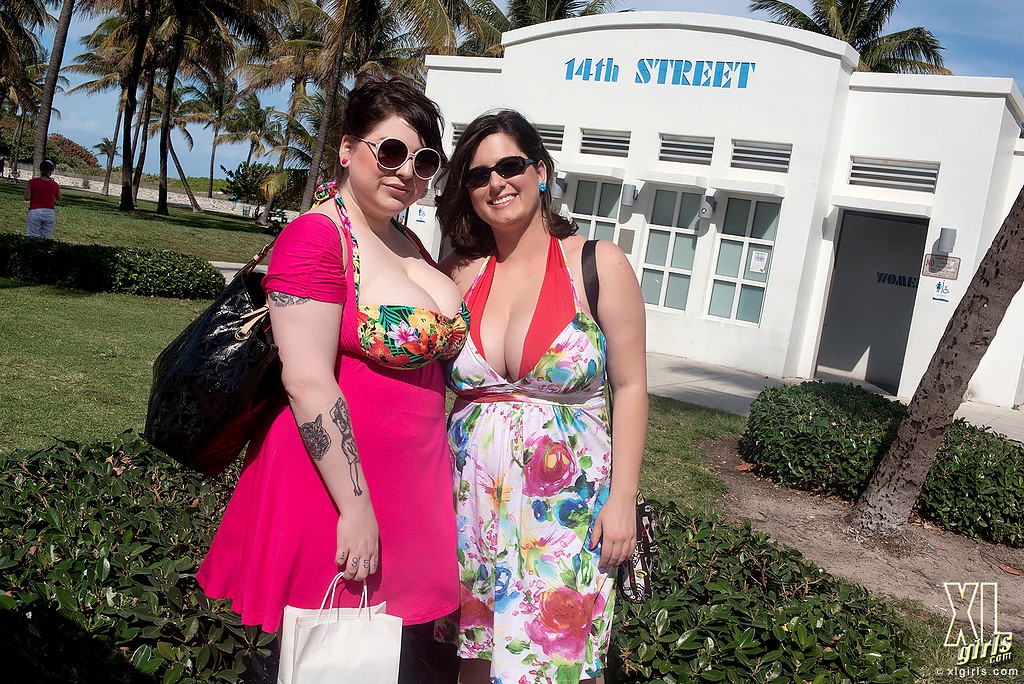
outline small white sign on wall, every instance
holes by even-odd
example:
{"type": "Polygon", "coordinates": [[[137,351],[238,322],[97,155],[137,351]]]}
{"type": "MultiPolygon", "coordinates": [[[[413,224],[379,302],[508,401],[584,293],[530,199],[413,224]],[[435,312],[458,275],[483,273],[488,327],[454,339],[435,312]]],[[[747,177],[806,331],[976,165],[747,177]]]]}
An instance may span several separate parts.
{"type": "Polygon", "coordinates": [[[751,263],[750,268],[751,272],[762,274],[766,273],[767,263],[769,253],[767,251],[759,250],[751,250],[751,263]]]}
{"type": "Polygon", "coordinates": [[[934,301],[949,302],[950,290],[948,282],[945,280],[938,280],[934,286],[932,300],[934,301]]]}

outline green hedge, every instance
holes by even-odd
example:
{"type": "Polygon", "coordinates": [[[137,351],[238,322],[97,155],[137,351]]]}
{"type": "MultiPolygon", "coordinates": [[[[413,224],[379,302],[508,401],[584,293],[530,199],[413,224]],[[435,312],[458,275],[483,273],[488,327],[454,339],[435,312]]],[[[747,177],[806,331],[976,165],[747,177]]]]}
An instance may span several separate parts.
{"type": "Polygon", "coordinates": [[[7,671],[33,673],[32,682],[239,682],[250,658],[267,656],[274,636],[241,625],[225,604],[205,598],[193,577],[230,495],[228,483],[206,480],[176,467],[136,436],[127,432],[111,442],[82,445],[67,441],[40,452],[17,451],[0,459],[0,515],[0,651],[7,671]]]}
{"type": "Polygon", "coordinates": [[[214,266],[201,258],[170,251],[93,245],[78,245],[11,234],[0,234],[0,276],[82,290],[189,299],[209,299],[218,295],[224,287],[224,278],[214,266]]]}
{"type": "Polygon", "coordinates": [[[909,650],[909,638],[897,616],[861,588],[828,575],[792,549],[778,547],[764,534],[751,531],[749,524],[739,528],[699,511],[681,511],[673,505],[658,505],[662,566],[655,576],[655,597],[642,606],[620,603],[611,652],[615,682],[679,681],[751,683],[762,682],[913,682],[909,650]]]}
{"type": "MultiPolygon", "coordinates": [[[[866,486],[872,472],[892,442],[907,407],[853,384],[809,382],[764,389],[751,406],[751,412],[740,445],[740,453],[762,473],[785,485],[855,500],[866,486]]],[[[917,508],[919,514],[946,529],[974,537],[1019,547],[1024,546],[1024,508],[1018,503],[1024,499],[1024,447],[990,431],[957,419],[949,430],[927,478],[917,508]]]]}

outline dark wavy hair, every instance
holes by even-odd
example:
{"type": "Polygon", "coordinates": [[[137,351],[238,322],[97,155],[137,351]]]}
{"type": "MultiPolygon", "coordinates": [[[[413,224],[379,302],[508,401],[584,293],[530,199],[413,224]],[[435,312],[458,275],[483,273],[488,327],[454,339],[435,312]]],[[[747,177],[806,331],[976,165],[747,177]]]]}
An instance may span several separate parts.
{"type": "Polygon", "coordinates": [[[477,257],[492,254],[496,247],[492,229],[475,212],[464,179],[476,149],[485,138],[498,133],[506,134],[531,160],[543,161],[548,173],[548,187],[541,195],[541,212],[548,232],[560,239],[573,234],[577,231],[576,225],[552,209],[551,185],[555,179],[554,163],[537,130],[522,114],[514,110],[502,109],[482,114],[467,126],[453,152],[450,163],[444,174],[446,181],[443,192],[437,203],[437,214],[442,234],[450,243],[455,253],[462,256],[477,257]]]}
{"type": "MultiPolygon", "coordinates": [[[[441,158],[442,167],[448,162],[443,149],[442,135],[444,120],[437,105],[406,79],[397,76],[386,79],[368,78],[358,80],[349,94],[340,128],[340,138],[347,135],[364,139],[380,123],[392,116],[398,116],[415,130],[425,145],[437,151],[441,158]]],[[[340,182],[346,171],[335,158],[334,178],[340,182]]]]}

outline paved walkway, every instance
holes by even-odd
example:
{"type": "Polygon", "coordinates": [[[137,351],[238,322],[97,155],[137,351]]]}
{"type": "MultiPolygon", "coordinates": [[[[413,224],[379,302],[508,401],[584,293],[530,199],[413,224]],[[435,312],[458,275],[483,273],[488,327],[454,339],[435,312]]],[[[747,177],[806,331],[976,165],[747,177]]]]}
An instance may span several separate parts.
{"type": "MultiPolygon", "coordinates": [[[[648,390],[655,394],[724,410],[739,415],[748,416],[750,404],[764,387],[796,382],[801,379],[785,379],[696,362],[682,357],[653,353],[648,353],[648,390]]],[[[1024,411],[966,401],[956,414],[976,425],[987,426],[1011,438],[1024,442],[1024,411]]],[[[229,280],[242,265],[228,262],[212,262],[229,280]]],[[[857,383],[892,399],[897,398],[868,383],[857,383]]],[[[849,378],[834,376],[825,376],[818,379],[858,382],[849,378]]]]}

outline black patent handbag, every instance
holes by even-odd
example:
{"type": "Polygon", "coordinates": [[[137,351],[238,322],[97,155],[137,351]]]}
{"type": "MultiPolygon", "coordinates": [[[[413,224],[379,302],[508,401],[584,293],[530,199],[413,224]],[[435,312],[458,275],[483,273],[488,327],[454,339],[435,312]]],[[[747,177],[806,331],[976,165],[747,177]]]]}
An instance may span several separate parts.
{"type": "Polygon", "coordinates": [[[162,352],[155,361],[144,436],[149,443],[189,468],[214,477],[224,471],[239,454],[273,407],[283,400],[278,351],[271,334],[269,312],[262,286],[263,274],[254,270],[270,250],[272,243],[267,245],[238,272],[215,301],[172,342],[162,352]]]}

